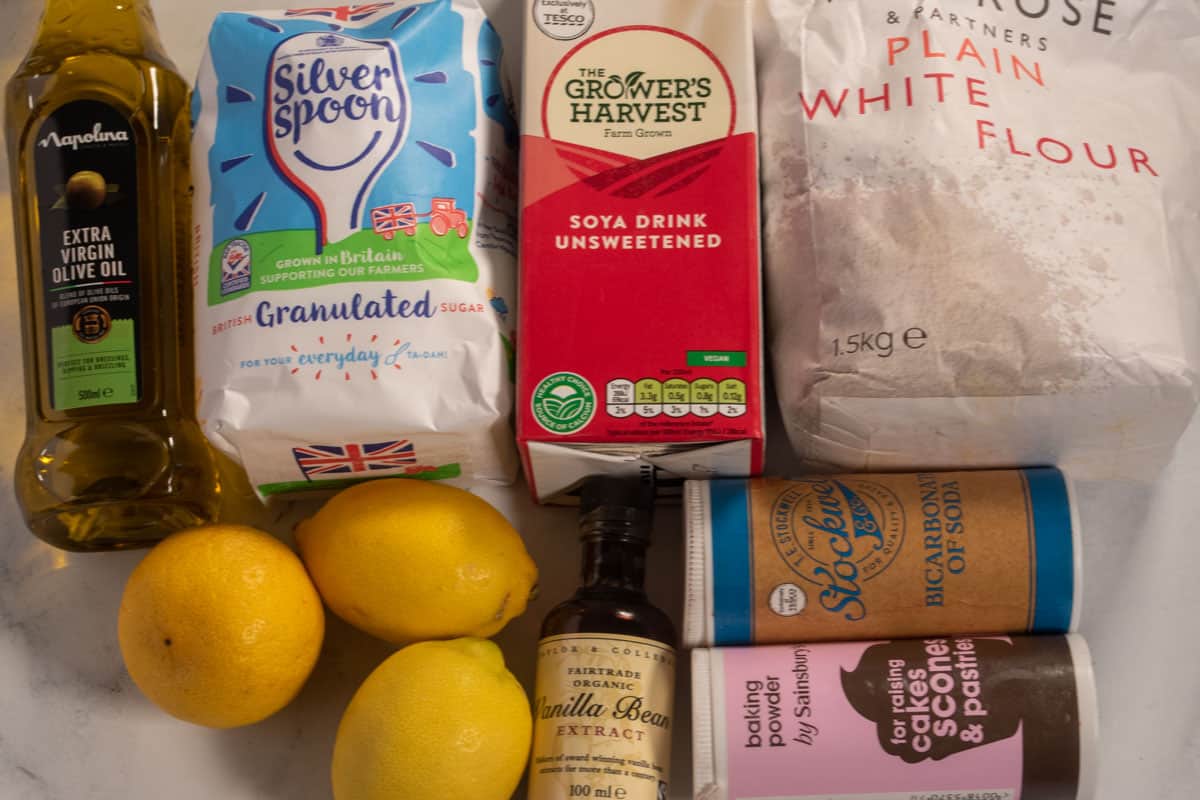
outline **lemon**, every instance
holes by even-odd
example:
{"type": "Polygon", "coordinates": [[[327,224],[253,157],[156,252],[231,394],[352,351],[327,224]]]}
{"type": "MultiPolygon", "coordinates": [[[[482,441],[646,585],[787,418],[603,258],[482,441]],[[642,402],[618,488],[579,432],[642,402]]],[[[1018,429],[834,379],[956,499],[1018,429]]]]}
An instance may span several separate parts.
{"type": "Polygon", "coordinates": [[[332,498],[314,517],[300,524],[296,532],[300,553],[328,607],[352,625],[395,644],[463,636],[490,637],[524,611],[538,572],[520,537],[503,516],[487,502],[463,490],[419,480],[393,479],[355,485],[332,498]]]}
{"type": "Polygon", "coordinates": [[[338,729],[332,764],[334,800],[510,800],[526,767],[532,732],[530,705],[521,686],[506,668],[499,648],[493,642],[472,638],[414,644],[389,657],[367,678],[348,705],[338,729]]]}
{"type": "Polygon", "coordinates": [[[324,617],[320,599],[300,560],[287,546],[265,533],[244,526],[216,525],[173,534],[154,548],[134,570],[125,587],[119,613],[119,642],[126,666],[136,685],[149,699],[172,716],[204,726],[226,728],[256,723],[281,709],[295,697],[315,665],[324,635],[324,617]]]}

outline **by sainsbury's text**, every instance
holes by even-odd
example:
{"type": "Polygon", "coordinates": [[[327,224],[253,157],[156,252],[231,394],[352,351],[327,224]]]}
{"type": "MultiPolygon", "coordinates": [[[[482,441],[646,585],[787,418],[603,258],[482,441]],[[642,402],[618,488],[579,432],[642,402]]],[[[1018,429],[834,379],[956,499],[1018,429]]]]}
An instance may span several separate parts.
{"type": "Polygon", "coordinates": [[[820,731],[814,719],[814,700],[811,684],[810,663],[812,652],[807,645],[796,645],[791,648],[790,677],[784,678],[781,674],[765,673],[742,681],[741,729],[741,747],[751,750],[814,746],[820,731]]]}

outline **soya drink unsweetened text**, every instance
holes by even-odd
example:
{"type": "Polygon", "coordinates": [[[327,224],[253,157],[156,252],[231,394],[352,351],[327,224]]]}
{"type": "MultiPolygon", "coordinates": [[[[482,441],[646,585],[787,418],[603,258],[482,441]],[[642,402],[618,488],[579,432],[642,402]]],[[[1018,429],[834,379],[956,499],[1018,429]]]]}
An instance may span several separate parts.
{"type": "Polygon", "coordinates": [[[696,798],[712,800],[1090,800],[1094,792],[1098,729],[1094,681],[1087,646],[1078,635],[1025,637],[947,637],[869,642],[781,645],[751,648],[700,649],[693,651],[693,750],[696,798]]]}
{"type": "Polygon", "coordinates": [[[638,2],[529,1],[527,5],[524,69],[521,207],[521,308],[518,373],[518,437],[527,475],[539,500],[573,490],[586,475],[659,471],[669,476],[747,476],[761,471],[763,448],[757,129],[750,5],[746,0],[645,0],[638,2]]]}

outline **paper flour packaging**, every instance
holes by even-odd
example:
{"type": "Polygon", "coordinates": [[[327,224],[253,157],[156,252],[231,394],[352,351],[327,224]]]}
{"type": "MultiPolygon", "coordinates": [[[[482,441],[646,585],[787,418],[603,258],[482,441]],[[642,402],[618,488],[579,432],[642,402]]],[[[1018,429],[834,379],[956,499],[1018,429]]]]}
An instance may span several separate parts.
{"type": "Polygon", "coordinates": [[[762,340],[755,87],[750,0],[608,0],[526,0],[521,187],[521,322],[517,417],[521,454],[534,492],[541,501],[561,497],[588,475],[653,472],[664,478],[757,475],[763,463],[762,340]]]}
{"type": "Polygon", "coordinates": [[[1145,475],[1162,465],[1196,407],[1200,239],[1195,167],[1199,160],[1200,5],[1188,0],[1064,0],[906,3],[874,0],[766,0],[760,49],[769,311],[776,382],[790,435],[799,454],[818,465],[857,470],[1063,463],[1079,478],[1145,475]]]}
{"type": "Polygon", "coordinates": [[[218,15],[197,84],[194,146],[199,414],[212,443],[241,462],[262,496],[327,487],[365,478],[405,476],[470,483],[511,481],[515,466],[510,430],[515,233],[515,128],[502,88],[499,39],[475,2],[432,0],[218,15]]]}

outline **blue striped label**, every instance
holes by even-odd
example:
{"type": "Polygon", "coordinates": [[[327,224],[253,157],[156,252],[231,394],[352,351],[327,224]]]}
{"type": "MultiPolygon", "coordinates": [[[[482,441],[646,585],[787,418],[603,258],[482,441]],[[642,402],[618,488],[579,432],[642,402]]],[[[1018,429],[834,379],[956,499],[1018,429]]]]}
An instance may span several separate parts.
{"type": "Polygon", "coordinates": [[[751,577],[751,541],[749,523],[749,492],[746,480],[717,480],[709,483],[713,574],[714,644],[719,645],[749,644],[753,642],[753,599],[751,577]]]}
{"type": "Polygon", "coordinates": [[[712,644],[718,646],[752,644],[759,635],[798,641],[815,632],[826,638],[861,638],[869,627],[872,635],[890,635],[888,625],[900,624],[908,635],[943,635],[957,632],[993,632],[1000,614],[1006,632],[1061,633],[1070,630],[1076,598],[1075,550],[1070,499],[1065,476],[1056,468],[1034,468],[997,473],[952,472],[889,476],[812,477],[797,481],[718,480],[707,483],[711,522],[712,644]],[[834,579],[820,548],[832,539],[833,554],[860,553],[840,540],[854,532],[864,542],[882,538],[892,558],[901,557],[905,575],[924,576],[926,607],[904,623],[872,622],[858,625],[871,610],[898,613],[890,594],[897,582],[887,577],[878,593],[866,583],[884,574],[891,562],[862,548],[865,558],[845,561],[849,566],[834,579]],[[812,614],[785,621],[773,617],[766,605],[782,563],[812,592],[812,614]],[[1029,561],[1016,577],[986,553],[1007,552],[1029,561]],[[771,530],[753,531],[752,503],[759,504],[754,514],[769,512],[771,530]],[[971,608],[986,608],[987,620],[972,621],[971,608]],[[765,614],[766,632],[756,627],[756,614],[765,614]],[[867,557],[874,559],[870,573],[858,566],[867,557]],[[846,597],[854,599],[858,606],[835,605],[846,597]],[[972,523],[975,506],[982,515],[972,523]]]}
{"type": "Polygon", "coordinates": [[[1035,557],[1031,590],[1031,633],[1061,633],[1069,630],[1073,610],[1075,581],[1073,537],[1069,498],[1065,478],[1057,468],[1022,469],[1028,493],[1031,537],[1035,557]]]}

